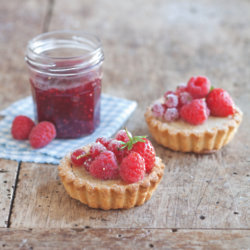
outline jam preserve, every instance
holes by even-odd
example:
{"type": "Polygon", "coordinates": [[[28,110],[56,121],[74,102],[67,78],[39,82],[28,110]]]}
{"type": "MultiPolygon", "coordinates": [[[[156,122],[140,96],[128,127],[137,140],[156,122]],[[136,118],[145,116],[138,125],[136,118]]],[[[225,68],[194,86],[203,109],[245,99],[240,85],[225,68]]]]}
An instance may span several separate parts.
{"type": "Polygon", "coordinates": [[[92,133],[100,123],[100,102],[103,54],[99,40],[95,37],[88,34],[62,31],[62,32],[57,31],[43,34],[31,40],[28,46],[26,60],[28,64],[30,73],[30,81],[36,116],[37,121],[50,121],[56,126],[57,132],[57,138],[77,138],[92,133]]]}

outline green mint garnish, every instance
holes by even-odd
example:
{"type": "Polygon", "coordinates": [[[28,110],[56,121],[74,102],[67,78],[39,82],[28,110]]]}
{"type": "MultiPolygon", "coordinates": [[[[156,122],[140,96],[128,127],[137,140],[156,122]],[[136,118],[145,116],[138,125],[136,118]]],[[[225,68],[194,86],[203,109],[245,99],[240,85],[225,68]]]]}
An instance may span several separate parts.
{"type": "Polygon", "coordinates": [[[214,86],[211,86],[210,90],[211,92],[214,88],[214,86]]]}
{"type": "Polygon", "coordinates": [[[87,154],[82,154],[76,157],[77,161],[78,160],[83,157],[90,155],[90,153],[85,153],[87,154]]]}
{"type": "Polygon", "coordinates": [[[142,139],[146,138],[146,136],[137,136],[131,137],[128,132],[126,128],[125,129],[125,130],[129,139],[129,141],[125,143],[126,142],[122,142],[120,143],[124,145],[121,148],[121,149],[128,148],[128,150],[131,150],[132,149],[134,144],[138,142],[146,142],[142,139]]]}

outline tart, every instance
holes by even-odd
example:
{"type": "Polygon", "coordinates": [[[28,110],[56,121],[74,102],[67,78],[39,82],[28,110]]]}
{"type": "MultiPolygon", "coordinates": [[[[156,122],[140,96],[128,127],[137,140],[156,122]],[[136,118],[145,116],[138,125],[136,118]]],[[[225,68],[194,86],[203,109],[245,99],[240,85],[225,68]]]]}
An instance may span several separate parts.
{"type": "Polygon", "coordinates": [[[192,77],[189,81],[187,85],[183,85],[177,88],[175,92],[169,91],[165,93],[164,97],[158,100],[153,104],[148,107],[145,113],[145,117],[149,130],[156,142],[172,150],[184,152],[207,153],[213,152],[220,149],[232,140],[242,120],[243,114],[239,107],[235,106],[231,98],[227,92],[221,89],[210,89],[210,83],[208,79],[204,77],[202,77],[207,85],[206,89],[199,82],[199,87],[202,88],[198,96],[191,91],[189,82],[200,77],[192,77]],[[184,98],[181,101],[180,99],[184,94],[184,98]],[[168,96],[170,96],[170,100],[167,100],[168,96]]]}
{"type": "MultiPolygon", "coordinates": [[[[101,156],[100,156],[103,152],[98,156],[97,154],[96,159],[86,160],[88,167],[78,164],[72,160],[73,153],[69,153],[62,159],[58,168],[59,170],[59,175],[64,186],[67,192],[72,198],[76,199],[92,208],[98,208],[106,210],[115,209],[126,209],[141,205],[151,198],[151,197],[161,180],[164,172],[165,167],[160,158],[154,156],[152,167],[148,172],[143,165],[144,172],[136,179],[128,180],[119,176],[119,173],[131,155],[135,154],[132,148],[123,158],[118,160],[118,156],[115,161],[120,162],[118,169],[118,174],[110,175],[105,179],[105,174],[101,173],[94,174],[95,169],[98,168],[98,161],[101,156]]],[[[85,155],[86,156],[91,158],[91,148],[93,144],[81,148],[85,155]]],[[[142,160],[144,165],[145,160],[141,156],[140,160],[142,160]]],[[[100,145],[100,141],[96,143],[100,145]]],[[[112,154],[105,151],[108,154],[113,155],[112,154]]]]}

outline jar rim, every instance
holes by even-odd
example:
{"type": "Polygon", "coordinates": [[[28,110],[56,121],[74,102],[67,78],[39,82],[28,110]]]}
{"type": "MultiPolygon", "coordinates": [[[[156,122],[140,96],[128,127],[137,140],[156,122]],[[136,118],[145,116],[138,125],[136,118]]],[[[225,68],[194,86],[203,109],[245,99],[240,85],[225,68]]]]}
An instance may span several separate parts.
{"type": "Polygon", "coordinates": [[[34,70],[43,72],[61,74],[65,75],[72,74],[68,72],[77,69],[86,69],[91,68],[101,63],[104,59],[101,41],[98,37],[92,34],[85,32],[80,31],[62,30],[58,30],[40,34],[36,36],[28,42],[25,59],[28,65],[34,70]],[[59,52],[62,48],[67,49],[67,54],[60,55],[59,52]],[[64,64],[59,64],[60,62],[64,62],[64,64]]]}

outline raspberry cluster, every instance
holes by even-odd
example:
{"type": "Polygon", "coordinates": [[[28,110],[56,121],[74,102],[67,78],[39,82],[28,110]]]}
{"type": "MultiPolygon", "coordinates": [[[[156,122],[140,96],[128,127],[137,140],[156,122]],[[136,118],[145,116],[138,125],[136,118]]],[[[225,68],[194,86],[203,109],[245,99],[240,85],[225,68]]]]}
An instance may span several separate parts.
{"type": "Polygon", "coordinates": [[[28,139],[30,143],[31,146],[36,149],[39,148],[43,147],[49,144],[56,136],[56,129],[54,125],[50,122],[45,121],[41,122],[36,125],[35,124],[29,117],[21,115],[15,117],[12,123],[11,132],[13,138],[17,140],[24,140],[28,139]]]}
{"type": "Polygon", "coordinates": [[[196,77],[191,77],[187,84],[182,84],[177,87],[175,91],[168,91],[164,93],[163,101],[158,101],[152,105],[152,112],[154,117],[166,120],[167,122],[171,122],[181,118],[185,121],[193,125],[199,125],[204,123],[208,119],[209,115],[221,117],[226,117],[230,115],[234,114],[234,104],[232,99],[228,93],[224,90],[220,88],[211,89],[211,84],[208,78],[203,76],[194,76],[196,77]]]}
{"type": "Polygon", "coordinates": [[[95,143],[91,144],[90,148],[87,152],[82,149],[75,150],[71,155],[71,162],[77,167],[84,167],[93,177],[104,180],[116,179],[120,178],[127,183],[132,183],[140,181],[144,178],[145,173],[150,173],[155,163],[155,151],[150,141],[143,136],[133,136],[126,130],[121,130],[115,135],[115,139],[98,138],[95,143]]]}

